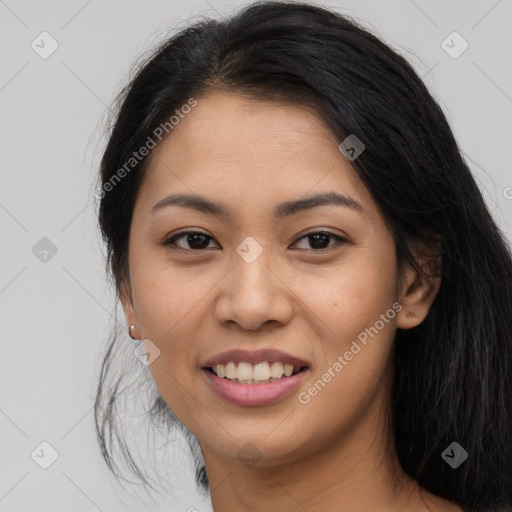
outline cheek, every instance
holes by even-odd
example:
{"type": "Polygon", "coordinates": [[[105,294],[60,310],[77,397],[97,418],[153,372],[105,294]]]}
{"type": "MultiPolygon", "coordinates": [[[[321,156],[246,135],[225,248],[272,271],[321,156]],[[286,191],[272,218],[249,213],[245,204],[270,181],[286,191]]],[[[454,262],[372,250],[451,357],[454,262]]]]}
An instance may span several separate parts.
{"type": "Polygon", "coordinates": [[[183,327],[193,328],[189,325],[194,316],[193,309],[198,300],[195,296],[198,292],[197,287],[194,293],[190,292],[195,289],[179,279],[179,274],[162,268],[157,264],[142,266],[134,262],[131,276],[134,306],[143,338],[148,339],[159,349],[160,353],[150,366],[155,382],[160,389],[162,385],[173,388],[171,395],[176,396],[175,392],[179,392],[179,384],[186,376],[184,369],[187,352],[180,345],[180,340],[188,339],[183,336],[183,327]]]}
{"type": "Polygon", "coordinates": [[[172,332],[181,331],[191,324],[204,303],[216,280],[222,275],[211,267],[200,270],[199,267],[191,268],[175,268],[169,263],[161,262],[156,258],[151,261],[146,257],[138,261],[134,260],[133,265],[132,281],[134,292],[134,304],[145,336],[163,340],[172,337],[172,332]]]}
{"type": "Polygon", "coordinates": [[[396,299],[396,277],[395,266],[393,258],[386,258],[383,253],[381,260],[362,254],[334,268],[323,271],[314,278],[310,275],[301,283],[297,282],[296,288],[304,290],[303,300],[333,332],[328,337],[346,341],[377,321],[392,305],[396,299]]]}
{"type": "Polygon", "coordinates": [[[331,307],[328,313],[324,310],[321,323],[326,325],[316,343],[314,352],[317,363],[313,374],[306,384],[298,391],[298,404],[297,420],[317,434],[316,438],[326,440],[337,437],[339,433],[360,421],[373,407],[376,396],[387,393],[385,375],[389,369],[390,357],[396,326],[396,313],[393,307],[393,296],[386,290],[374,286],[369,289],[359,281],[335,289],[336,297],[332,297],[331,307]],[[386,320],[380,319],[383,314],[386,320]]]}
{"type": "MultiPolygon", "coordinates": [[[[338,267],[330,274],[323,274],[321,281],[305,283],[304,289],[308,290],[305,302],[317,315],[318,335],[315,350],[319,363],[315,372],[315,379],[322,380],[311,393],[319,398],[314,400],[321,411],[329,401],[344,401],[350,396],[350,402],[356,408],[356,403],[364,404],[374,392],[379,378],[385,370],[391,349],[396,328],[396,276],[394,259],[383,252],[380,258],[362,255],[342,267],[338,267]]],[[[337,416],[341,412],[335,408],[326,414],[337,416]]]]}
{"type": "Polygon", "coordinates": [[[152,265],[145,268],[144,272],[134,272],[132,280],[134,290],[138,290],[134,297],[134,303],[144,338],[152,341],[160,351],[159,356],[152,362],[149,368],[155,383],[169,407],[188,428],[190,420],[205,412],[195,388],[198,375],[194,373],[197,362],[197,354],[194,339],[200,337],[201,318],[206,314],[203,309],[205,296],[212,285],[205,279],[188,279],[182,273],[152,265]]]}

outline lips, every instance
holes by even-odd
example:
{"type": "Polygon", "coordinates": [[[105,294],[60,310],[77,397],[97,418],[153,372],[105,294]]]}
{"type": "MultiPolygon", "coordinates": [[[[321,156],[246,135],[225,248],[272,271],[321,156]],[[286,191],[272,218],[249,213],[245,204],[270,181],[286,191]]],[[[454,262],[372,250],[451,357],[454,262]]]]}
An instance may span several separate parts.
{"type": "Polygon", "coordinates": [[[224,352],[204,361],[201,365],[203,374],[213,391],[223,400],[239,406],[267,406],[281,401],[290,396],[293,392],[310,373],[310,364],[305,360],[276,349],[263,349],[251,351],[239,349],[224,352]],[[216,374],[216,370],[221,372],[225,376],[216,374]],[[258,366],[257,370],[250,365],[258,366]],[[236,366],[236,373],[232,372],[236,366]],[[271,368],[271,375],[269,375],[269,368],[271,368]]]}
{"type": "Polygon", "coordinates": [[[309,371],[302,371],[297,374],[277,380],[273,382],[261,384],[245,384],[233,382],[224,378],[220,378],[214,374],[206,370],[202,370],[204,376],[212,389],[223,401],[243,407],[256,406],[267,406],[289,398],[292,394],[301,384],[308,375],[309,371]]]}

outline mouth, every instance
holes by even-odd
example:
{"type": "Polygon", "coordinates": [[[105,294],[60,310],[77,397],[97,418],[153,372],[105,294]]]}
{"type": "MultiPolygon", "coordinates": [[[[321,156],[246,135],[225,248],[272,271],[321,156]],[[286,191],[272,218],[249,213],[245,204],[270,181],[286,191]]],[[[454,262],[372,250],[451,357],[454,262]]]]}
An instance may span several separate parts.
{"type": "Polygon", "coordinates": [[[310,364],[303,360],[280,351],[272,349],[255,351],[235,350],[220,354],[205,362],[200,366],[213,390],[223,399],[234,404],[244,406],[267,405],[280,401],[291,394],[303,381],[311,369],[310,364]]]}

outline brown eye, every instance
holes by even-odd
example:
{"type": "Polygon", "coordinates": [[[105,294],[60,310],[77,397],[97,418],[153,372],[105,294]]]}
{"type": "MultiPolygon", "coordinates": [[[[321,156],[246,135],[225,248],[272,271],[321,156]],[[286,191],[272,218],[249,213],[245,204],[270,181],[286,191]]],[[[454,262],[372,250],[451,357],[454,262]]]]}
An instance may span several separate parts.
{"type": "Polygon", "coordinates": [[[300,240],[305,240],[309,243],[310,247],[306,247],[306,250],[320,251],[324,250],[329,249],[334,245],[338,245],[347,241],[346,238],[336,235],[333,233],[325,231],[321,231],[317,232],[312,232],[305,235],[299,239],[296,243],[302,241],[300,240]],[[333,238],[337,243],[329,245],[329,243],[333,238]]]}
{"type": "MultiPolygon", "coordinates": [[[[174,246],[180,249],[196,251],[196,252],[210,248],[209,243],[214,239],[202,232],[193,231],[180,233],[166,240],[162,245],[167,246],[174,246]],[[177,241],[185,240],[181,244],[177,241]]],[[[347,239],[327,231],[310,232],[303,236],[294,243],[296,244],[305,239],[309,246],[303,249],[318,252],[328,250],[334,246],[337,246],[347,241],[347,239]]]]}
{"type": "Polygon", "coordinates": [[[208,248],[209,241],[214,239],[213,238],[201,232],[185,232],[174,236],[167,240],[161,244],[166,246],[173,245],[186,250],[203,250],[208,248]],[[189,247],[177,244],[176,242],[181,239],[185,239],[185,244],[188,244],[189,247]]]}

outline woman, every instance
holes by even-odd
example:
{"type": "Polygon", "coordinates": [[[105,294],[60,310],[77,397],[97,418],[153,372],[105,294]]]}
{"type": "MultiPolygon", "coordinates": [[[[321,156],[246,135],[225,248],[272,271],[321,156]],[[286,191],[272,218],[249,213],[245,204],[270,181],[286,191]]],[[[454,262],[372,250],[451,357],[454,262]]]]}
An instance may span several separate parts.
{"type": "MultiPolygon", "coordinates": [[[[484,511],[508,510],[512,503],[511,436],[512,263],[510,253],[462,157],[442,111],[406,60],[349,18],[307,3],[256,2],[225,21],[198,22],[168,40],[145,62],[123,92],[101,164],[99,222],[108,251],[108,264],[132,339],[142,340],[143,349],[132,362],[149,370],[156,386],[147,420],[185,431],[196,459],[198,485],[210,493],[214,510],[484,511]]],[[[95,410],[99,438],[105,460],[114,472],[114,443],[144,482],[143,472],[132,460],[120,430],[119,386],[130,374],[116,375],[115,361],[127,341],[114,333],[103,364],[95,410]]]]}

